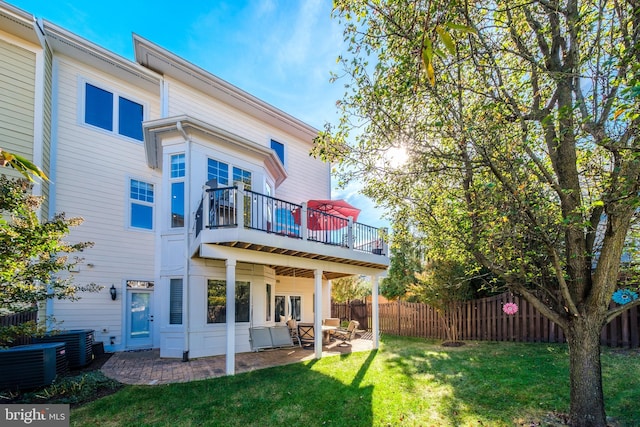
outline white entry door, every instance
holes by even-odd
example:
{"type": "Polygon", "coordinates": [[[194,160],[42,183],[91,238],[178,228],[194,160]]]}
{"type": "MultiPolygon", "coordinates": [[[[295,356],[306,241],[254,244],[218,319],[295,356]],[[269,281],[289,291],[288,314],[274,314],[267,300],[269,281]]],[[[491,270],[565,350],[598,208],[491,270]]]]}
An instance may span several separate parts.
{"type": "Polygon", "coordinates": [[[153,313],[152,308],[153,290],[148,288],[146,289],[134,288],[127,286],[127,348],[151,348],[153,343],[153,338],[152,334],[153,328],[153,313]]]}

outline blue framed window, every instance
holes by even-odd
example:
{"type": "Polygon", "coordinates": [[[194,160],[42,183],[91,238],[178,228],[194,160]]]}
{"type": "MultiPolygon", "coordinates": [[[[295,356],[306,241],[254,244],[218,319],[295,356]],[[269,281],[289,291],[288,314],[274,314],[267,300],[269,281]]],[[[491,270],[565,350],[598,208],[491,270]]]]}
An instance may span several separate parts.
{"type": "Polygon", "coordinates": [[[140,104],[89,83],[85,83],[84,123],[137,140],[143,141],[142,121],[144,120],[144,107],[140,104]]]}
{"type": "Polygon", "coordinates": [[[143,107],[139,104],[122,97],[119,97],[119,125],[118,129],[120,134],[141,141],[143,140],[142,124],[143,118],[143,107]]]}
{"type": "Polygon", "coordinates": [[[276,153],[283,165],[285,164],[285,159],[284,144],[281,143],[272,139],[271,142],[271,147],[276,153]]]}
{"type": "Polygon", "coordinates": [[[208,180],[216,179],[218,184],[224,186],[229,186],[229,165],[225,163],[212,159],[208,159],[208,180]]]}
{"type": "Polygon", "coordinates": [[[110,131],[113,131],[113,94],[104,90],[87,83],[85,91],[85,123],[110,131]]]}
{"type": "Polygon", "coordinates": [[[131,178],[130,183],[130,223],[131,227],[151,230],[153,227],[153,214],[154,192],[154,188],[152,184],[137,180],[131,178]]]}

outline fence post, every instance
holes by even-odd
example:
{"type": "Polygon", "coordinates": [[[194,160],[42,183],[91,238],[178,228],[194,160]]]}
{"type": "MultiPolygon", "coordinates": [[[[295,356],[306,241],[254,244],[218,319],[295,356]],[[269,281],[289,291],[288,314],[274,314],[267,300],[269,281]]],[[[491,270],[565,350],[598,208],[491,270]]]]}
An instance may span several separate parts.
{"type": "Polygon", "coordinates": [[[401,318],[400,311],[401,307],[400,304],[400,300],[398,297],[397,303],[398,321],[398,335],[401,336],[401,318]]]}
{"type": "MultiPolygon", "coordinates": [[[[456,312],[457,318],[456,326],[460,327],[460,338],[470,340],[493,340],[519,342],[539,342],[543,341],[565,343],[564,331],[556,324],[547,320],[530,304],[520,296],[511,294],[505,294],[466,302],[456,312]],[[502,302],[515,302],[519,308],[515,315],[507,315],[502,312],[502,302]]],[[[444,339],[445,331],[441,325],[439,316],[432,307],[425,304],[407,304],[398,299],[395,303],[383,304],[379,312],[380,330],[397,336],[418,336],[427,338],[444,339]],[[407,328],[402,329],[403,314],[407,317],[407,328]],[[393,321],[397,321],[397,327],[393,326],[393,321]],[[393,313],[394,306],[398,313],[393,313]]],[[[602,328],[601,343],[610,347],[621,346],[636,348],[640,346],[640,307],[632,308],[602,328]]]]}

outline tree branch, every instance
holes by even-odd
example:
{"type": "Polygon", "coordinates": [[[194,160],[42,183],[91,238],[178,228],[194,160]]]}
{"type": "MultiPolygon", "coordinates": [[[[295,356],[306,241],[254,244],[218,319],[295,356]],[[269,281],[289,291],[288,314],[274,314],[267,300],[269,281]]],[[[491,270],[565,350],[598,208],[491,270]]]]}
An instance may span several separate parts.
{"type": "Polygon", "coordinates": [[[606,316],[604,320],[604,324],[611,322],[614,318],[618,316],[622,313],[632,308],[633,307],[640,306],[640,299],[639,299],[627,304],[617,306],[613,308],[608,310],[606,316]]]}

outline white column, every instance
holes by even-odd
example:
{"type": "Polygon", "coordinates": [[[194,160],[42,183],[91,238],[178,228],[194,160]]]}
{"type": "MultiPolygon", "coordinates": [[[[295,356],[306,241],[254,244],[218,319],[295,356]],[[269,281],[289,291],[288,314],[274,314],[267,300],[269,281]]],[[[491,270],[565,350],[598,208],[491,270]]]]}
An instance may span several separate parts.
{"type": "Polygon", "coordinates": [[[315,301],[314,326],[314,338],[315,358],[319,360],[322,356],[322,281],[322,270],[316,269],[314,272],[315,281],[314,292],[315,301]]]}
{"type": "Polygon", "coordinates": [[[380,276],[372,276],[372,333],[373,349],[379,349],[379,305],[378,301],[379,287],[380,276]]]}
{"type": "Polygon", "coordinates": [[[322,313],[323,319],[331,317],[331,290],[332,284],[330,280],[323,284],[323,288],[322,309],[322,313]]]}
{"type": "Polygon", "coordinates": [[[226,267],[226,375],[235,375],[235,293],[236,271],[236,259],[227,259],[225,263],[226,267]]]}

